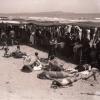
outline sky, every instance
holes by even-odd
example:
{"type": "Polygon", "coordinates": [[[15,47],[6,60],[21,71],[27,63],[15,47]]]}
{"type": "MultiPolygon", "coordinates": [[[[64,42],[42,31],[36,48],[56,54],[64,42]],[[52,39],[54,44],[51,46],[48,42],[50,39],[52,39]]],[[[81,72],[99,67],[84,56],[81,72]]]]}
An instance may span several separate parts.
{"type": "Polygon", "coordinates": [[[82,13],[100,13],[100,0],[0,0],[0,13],[25,13],[25,12],[29,13],[33,12],[32,13],[38,12],[59,11],[67,12],[82,13]]]}

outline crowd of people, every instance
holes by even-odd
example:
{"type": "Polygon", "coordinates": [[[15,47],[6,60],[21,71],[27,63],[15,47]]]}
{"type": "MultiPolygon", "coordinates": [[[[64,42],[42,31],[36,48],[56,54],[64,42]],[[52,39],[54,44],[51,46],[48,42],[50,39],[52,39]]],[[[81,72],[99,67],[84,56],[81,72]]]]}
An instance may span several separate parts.
{"type": "Polygon", "coordinates": [[[57,52],[62,54],[64,56],[69,59],[73,59],[74,64],[75,63],[82,64],[91,64],[92,66],[96,66],[96,67],[100,65],[99,60],[100,62],[100,28],[98,27],[84,27],[73,25],[62,25],[58,26],[40,26],[36,27],[30,36],[30,40],[33,46],[36,46],[34,45],[47,49],[48,51],[48,58],[52,55],[57,56],[57,52]]]}
{"type": "Polygon", "coordinates": [[[47,26],[31,24],[23,24],[18,25],[10,24],[6,24],[2,23],[0,26],[1,43],[3,47],[2,47],[3,49],[5,45],[13,45],[17,43],[17,42],[21,44],[22,43],[26,43],[27,45],[30,41],[32,45],[33,46],[38,48],[42,48],[48,51],[48,58],[52,55],[57,56],[57,52],[61,54],[67,58],[68,60],[73,59],[74,64],[75,63],[82,64],[90,64],[97,67],[98,66],[100,65],[100,28],[98,27],[84,27],[73,25],[55,25],[47,26]]]}
{"type": "Polygon", "coordinates": [[[82,76],[80,76],[80,72],[86,73],[87,75],[85,78],[86,80],[87,79],[92,76],[94,77],[94,80],[96,80],[96,76],[95,75],[98,70],[96,69],[100,69],[100,28],[98,27],[84,27],[73,25],[57,25],[47,26],[43,26],[32,24],[16,25],[6,24],[2,23],[0,26],[0,33],[1,37],[0,37],[2,48],[5,51],[4,56],[4,57],[8,57],[12,56],[15,58],[24,58],[24,64],[22,68],[22,71],[27,71],[31,72],[34,70],[43,70],[43,72],[36,76],[39,78],[44,79],[48,79],[53,80],[52,85],[53,86],[57,85],[56,86],[60,85],[61,86],[70,84],[84,78],[84,77],[82,76]],[[33,59],[29,55],[25,53],[20,50],[20,44],[23,44],[21,43],[27,44],[31,43],[32,48],[33,47],[42,48],[48,51],[48,56],[46,64],[45,65],[39,56],[38,52],[35,52],[35,55],[34,55],[36,59],[32,60],[33,59]],[[77,65],[76,68],[70,70],[63,68],[63,65],[58,63],[57,58],[56,60],[57,53],[60,53],[70,60],[73,60],[74,63],[78,63],[78,67],[77,65]],[[11,53],[7,53],[9,52],[9,45],[15,45],[15,43],[17,47],[15,51],[11,53]],[[60,78],[62,80],[57,80],[60,78]]]}

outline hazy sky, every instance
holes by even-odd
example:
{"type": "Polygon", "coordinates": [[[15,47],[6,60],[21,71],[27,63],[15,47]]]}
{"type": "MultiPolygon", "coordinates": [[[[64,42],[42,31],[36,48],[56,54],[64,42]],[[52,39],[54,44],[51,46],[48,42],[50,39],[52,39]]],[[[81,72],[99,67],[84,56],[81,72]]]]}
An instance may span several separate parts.
{"type": "Polygon", "coordinates": [[[18,12],[16,13],[21,12],[40,12],[55,11],[60,11],[69,12],[84,13],[97,13],[99,12],[100,14],[100,0],[0,0],[0,13],[13,13],[14,11],[14,13],[18,12]]]}

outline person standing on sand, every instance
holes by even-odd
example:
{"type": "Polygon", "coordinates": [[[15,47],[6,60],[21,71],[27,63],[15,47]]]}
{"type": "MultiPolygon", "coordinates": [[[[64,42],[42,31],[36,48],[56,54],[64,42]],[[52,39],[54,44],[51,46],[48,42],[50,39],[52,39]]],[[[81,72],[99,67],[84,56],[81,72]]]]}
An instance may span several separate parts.
{"type": "Polygon", "coordinates": [[[51,39],[49,42],[49,51],[48,58],[51,58],[49,57],[53,55],[56,56],[56,52],[57,44],[57,39],[51,39]]]}
{"type": "Polygon", "coordinates": [[[32,44],[33,47],[35,44],[35,32],[33,31],[30,36],[30,41],[32,44]]]}
{"type": "Polygon", "coordinates": [[[15,31],[13,30],[11,30],[9,36],[10,34],[11,44],[12,45],[14,45],[15,33],[15,31]]]}
{"type": "Polygon", "coordinates": [[[4,47],[7,43],[7,36],[5,32],[3,30],[1,34],[1,37],[2,47],[3,45],[2,49],[4,49],[4,47]]]}

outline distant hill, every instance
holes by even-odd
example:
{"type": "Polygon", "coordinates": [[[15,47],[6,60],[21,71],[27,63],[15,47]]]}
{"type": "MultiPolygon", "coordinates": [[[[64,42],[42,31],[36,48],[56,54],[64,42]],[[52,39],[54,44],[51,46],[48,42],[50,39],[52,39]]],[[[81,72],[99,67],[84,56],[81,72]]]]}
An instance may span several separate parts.
{"type": "Polygon", "coordinates": [[[82,18],[91,19],[96,18],[100,18],[100,13],[88,13],[90,14],[86,13],[70,13],[64,12],[57,11],[53,12],[47,12],[33,13],[12,13],[6,14],[8,13],[4,14],[6,13],[1,13],[0,16],[28,16],[26,17],[30,16],[41,17],[52,17],[63,18],[67,19],[68,18],[72,19],[77,18],[82,18]]]}

